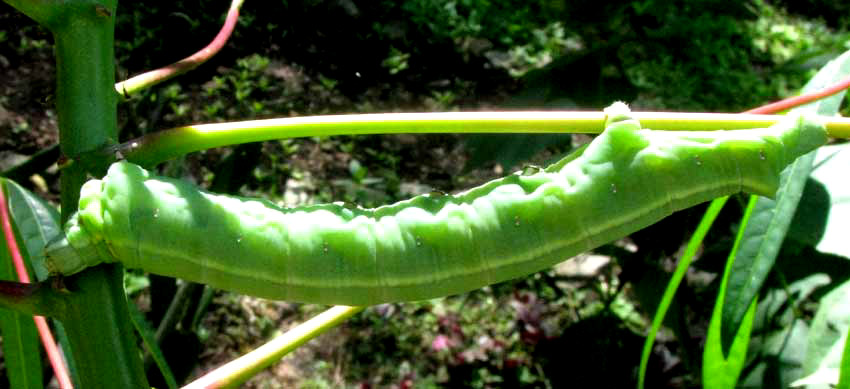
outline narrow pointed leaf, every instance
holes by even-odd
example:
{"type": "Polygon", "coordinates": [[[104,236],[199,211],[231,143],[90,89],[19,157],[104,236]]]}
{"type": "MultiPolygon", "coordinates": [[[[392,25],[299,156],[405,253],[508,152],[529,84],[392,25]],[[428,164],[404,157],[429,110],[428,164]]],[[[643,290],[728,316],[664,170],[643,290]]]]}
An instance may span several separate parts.
{"type": "Polygon", "coordinates": [[[739,378],[746,361],[746,356],[756,312],[757,302],[752,300],[746,311],[738,331],[734,333],[731,339],[731,346],[728,352],[723,351],[721,341],[721,314],[724,303],[725,290],[729,287],[728,283],[731,273],[731,269],[728,262],[710,322],[703,357],[703,389],[723,389],[736,387],[739,378]]]}
{"type": "Polygon", "coordinates": [[[170,389],[174,389],[178,386],[174,376],[168,365],[164,355],[155,339],[155,331],[148,322],[135,304],[130,302],[127,304],[130,315],[132,321],[145,346],[148,350],[170,389]]]}
{"type": "MultiPolygon", "coordinates": [[[[721,333],[722,347],[724,354],[728,353],[733,340],[751,303],[758,293],[773,265],[794,215],[806,181],[811,171],[815,153],[811,153],[796,161],[783,172],[779,189],[775,200],[758,197],[750,222],[741,228],[745,228],[740,247],[732,264],[732,269],[722,311],[721,333]]],[[[804,88],[803,93],[818,90],[839,80],[850,74],[850,51],[827,64],[804,88]]],[[[795,112],[806,112],[829,116],[835,115],[846,93],[842,92],[825,99],[802,106],[795,112]]]]}
{"type": "Polygon", "coordinates": [[[839,380],[836,387],[838,389],[850,389],[850,334],[845,333],[845,339],[839,374],[839,380]]]}

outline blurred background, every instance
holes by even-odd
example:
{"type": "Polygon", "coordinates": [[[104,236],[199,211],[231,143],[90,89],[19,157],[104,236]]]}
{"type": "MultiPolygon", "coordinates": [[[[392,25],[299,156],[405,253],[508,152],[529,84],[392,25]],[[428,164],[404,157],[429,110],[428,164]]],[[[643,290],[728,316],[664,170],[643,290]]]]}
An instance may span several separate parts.
{"type": "MultiPolygon", "coordinates": [[[[628,102],[634,110],[740,112],[793,94],[827,61],[850,47],[850,3],[824,0],[779,1],[661,0],[624,1],[358,0],[246,1],[233,36],[221,53],[192,72],[134,96],[118,105],[122,140],[179,125],[258,118],[347,113],[472,110],[599,110],[617,100],[628,102]]],[[[698,208],[678,213],[648,230],[537,275],[458,296],[413,304],[388,304],[374,307],[294,353],[250,382],[252,388],[399,387],[525,387],[529,388],[633,386],[644,335],[678,253],[702,214],[698,208]]],[[[288,206],[329,201],[348,201],[371,207],[436,190],[455,192],[532,164],[546,165],[590,138],[570,135],[442,135],[310,138],[260,143],[196,153],[162,165],[162,173],[192,180],[215,191],[265,197],[288,206]]],[[[323,307],[262,300],[194,287],[187,288],[178,319],[163,327],[163,347],[177,374],[187,377],[234,358],[319,311],[323,307]]],[[[52,100],[55,78],[51,35],[6,4],[0,4],[0,170],[5,171],[58,144],[52,100]]],[[[741,204],[728,207],[678,295],[651,360],[647,387],[691,387],[699,384],[702,342],[741,204]]],[[[206,45],[217,33],[229,5],[227,1],[179,0],[168,2],[121,2],[117,13],[116,52],[119,80],[179,60],[206,45]]],[[[128,290],[156,328],[179,286],[173,280],[131,273],[127,279],[128,290]]],[[[766,356],[766,351],[749,363],[741,382],[767,387],[794,370],[766,356]]],[[[55,167],[15,178],[47,199],[58,199],[58,173],[55,167]]],[[[825,265],[834,277],[848,277],[847,264],[825,265]]],[[[794,310],[802,319],[815,308],[797,300],[794,310]]],[[[152,384],[162,386],[151,369],[152,384]]]]}

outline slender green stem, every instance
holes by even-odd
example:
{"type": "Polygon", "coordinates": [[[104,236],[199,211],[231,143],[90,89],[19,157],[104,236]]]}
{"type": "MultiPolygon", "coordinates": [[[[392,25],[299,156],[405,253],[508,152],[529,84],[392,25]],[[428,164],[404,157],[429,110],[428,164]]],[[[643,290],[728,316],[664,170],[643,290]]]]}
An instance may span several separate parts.
{"type": "Polygon", "coordinates": [[[649,359],[656,334],[660,329],[667,311],[673,300],[680,284],[688,269],[692,260],[702,243],[705,236],[722,209],[729,197],[725,196],[712,201],[710,206],[691,238],[681,259],[675,270],[673,275],[668,283],[660,303],[654,316],[649,333],[645,342],[641,357],[638,382],[638,388],[643,389],[645,382],[645,375],[649,359]]]}
{"type": "Polygon", "coordinates": [[[335,306],[329,309],[243,356],[222,366],[184,387],[183,389],[216,388],[223,388],[236,387],[298,347],[303,344],[346,320],[366,307],[335,306]]]}
{"type": "MultiPolygon", "coordinates": [[[[604,126],[605,114],[601,112],[447,112],[443,113],[403,113],[317,116],[260,120],[179,127],[150,134],[125,143],[110,152],[118,152],[130,161],[149,166],[191,152],[228,145],[287,138],[314,136],[413,133],[600,133],[604,126]]],[[[646,112],[634,114],[641,122],[644,127],[662,130],[703,130],[736,129],[766,127],[778,121],[782,116],[735,114],[646,112]]],[[[826,121],[833,137],[850,137],[850,119],[829,117],[826,121]]]]}

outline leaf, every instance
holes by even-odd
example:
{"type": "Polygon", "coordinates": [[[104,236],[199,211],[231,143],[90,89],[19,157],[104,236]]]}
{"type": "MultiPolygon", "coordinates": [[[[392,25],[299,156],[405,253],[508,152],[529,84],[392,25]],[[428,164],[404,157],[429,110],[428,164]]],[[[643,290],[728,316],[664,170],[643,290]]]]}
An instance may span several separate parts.
{"type": "Polygon", "coordinates": [[[178,387],[173,374],[156,340],[155,331],[147,321],[136,305],[128,301],[127,305],[130,317],[145,346],[149,351],[160,372],[164,378],[169,388],[173,389],[178,387]]]}
{"type": "Polygon", "coordinates": [[[745,375],[739,381],[739,387],[754,388],[768,387],[775,388],[786,388],[793,381],[801,377],[808,337],[810,333],[809,327],[804,320],[799,319],[796,315],[808,298],[820,288],[830,285],[830,277],[819,272],[791,283],[786,288],[769,290],[759,303],[752,331],[752,336],[750,348],[755,356],[754,361],[745,368],[745,375]]]}
{"type": "MultiPolygon", "coordinates": [[[[721,342],[721,324],[723,301],[733,267],[727,265],[710,321],[703,357],[703,373],[702,380],[703,388],[710,389],[722,389],[735,387],[746,360],[747,350],[749,344],[751,331],[753,327],[757,305],[755,300],[752,301],[746,311],[739,329],[731,339],[731,346],[728,352],[724,352],[721,342]]],[[[734,259],[729,257],[730,262],[734,259]]]]}
{"type": "MultiPolygon", "coordinates": [[[[847,338],[847,334],[850,329],[850,281],[846,281],[831,291],[821,299],[819,308],[812,321],[810,329],[803,368],[804,375],[823,375],[831,369],[837,372],[840,367],[842,356],[847,338]]],[[[836,385],[838,374],[834,375],[835,380],[828,383],[824,382],[817,385],[809,385],[809,388],[829,388],[829,384],[836,385]]]]}
{"type": "MultiPolygon", "coordinates": [[[[783,171],[778,192],[775,200],[758,197],[752,211],[750,222],[746,224],[739,249],[732,264],[732,269],[722,311],[721,336],[724,353],[728,352],[734,335],[737,331],[750,304],[758,293],[764,281],[774,264],[787,232],[811,169],[814,153],[810,153],[796,161],[783,171]]],[[[822,68],[803,89],[803,93],[818,90],[839,80],[850,74],[850,51],[845,53],[822,68]]],[[[846,92],[842,92],[822,100],[807,104],[798,108],[793,112],[806,112],[829,116],[836,114],[846,92]]]]}
{"type": "MultiPolygon", "coordinates": [[[[0,334],[3,340],[3,351],[11,388],[43,388],[41,356],[38,334],[32,317],[24,315],[5,309],[0,309],[0,334]]],[[[0,279],[7,280],[19,280],[5,239],[0,238],[0,279]]]]}
{"type": "Polygon", "coordinates": [[[844,347],[839,373],[839,377],[837,385],[836,384],[837,389],[850,389],[850,334],[845,334],[845,342],[844,347]]]}
{"type": "Polygon", "coordinates": [[[788,233],[788,237],[805,244],[813,246],[821,252],[850,258],[850,247],[847,243],[847,231],[850,231],[850,180],[847,180],[847,168],[850,164],[850,144],[825,146],[818,150],[811,178],[806,184],[803,197],[788,233]]]}
{"type": "Polygon", "coordinates": [[[28,257],[38,280],[43,280],[47,278],[48,273],[44,263],[44,248],[49,241],[62,234],[61,228],[59,224],[59,213],[51,206],[41,199],[12,181],[6,181],[6,185],[10,214],[16,229],[23,242],[22,248],[26,249],[28,257]]]}
{"type": "MultiPolygon", "coordinates": [[[[40,280],[46,279],[48,275],[45,265],[44,247],[53,239],[62,233],[59,221],[59,212],[40,198],[11,180],[0,179],[5,185],[10,214],[12,222],[21,243],[22,254],[35,274],[35,279],[40,280]]],[[[65,351],[70,350],[70,343],[65,335],[64,326],[59,320],[52,320],[53,329],[57,339],[65,351]]],[[[75,382],[79,382],[76,375],[76,368],[74,358],[65,358],[68,370],[75,382]]]]}

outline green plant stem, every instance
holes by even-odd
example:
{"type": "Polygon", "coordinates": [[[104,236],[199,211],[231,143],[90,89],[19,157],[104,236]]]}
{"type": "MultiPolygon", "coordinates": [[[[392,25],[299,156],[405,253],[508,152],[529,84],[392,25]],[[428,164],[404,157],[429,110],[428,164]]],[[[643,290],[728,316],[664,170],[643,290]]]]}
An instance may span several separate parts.
{"type": "Polygon", "coordinates": [[[656,334],[660,329],[668,309],[674,298],[679,286],[687,271],[693,258],[701,245],[705,236],[722,209],[729,197],[725,196],[713,200],[689,242],[683,255],[673,275],[668,283],[660,303],[654,316],[650,331],[644,344],[641,357],[638,382],[638,388],[643,389],[645,382],[645,375],[649,359],[656,334]]]}
{"type": "MultiPolygon", "coordinates": [[[[54,35],[57,70],[56,106],[60,133],[60,149],[75,162],[62,170],[61,185],[62,220],[66,221],[77,208],[80,188],[87,178],[88,172],[96,172],[108,165],[111,159],[93,155],[93,151],[117,143],[116,94],[114,87],[114,16],[118,0],[71,0],[67,1],[43,2],[44,6],[53,8],[58,17],[47,25],[54,35]]],[[[72,356],[78,369],[78,388],[148,388],[127,308],[123,285],[123,271],[120,266],[110,265],[96,267],[64,280],[70,291],[63,321],[72,356]]]]}
{"type": "Polygon", "coordinates": [[[212,42],[199,51],[186,58],[165,67],[141,74],[119,83],[115,85],[116,91],[125,97],[144,89],[168,80],[193,69],[207,61],[220,51],[228,40],[232,33],[238,19],[239,13],[243,0],[233,0],[230,7],[223,26],[212,42]]]}
{"type": "Polygon", "coordinates": [[[222,366],[184,387],[182,389],[216,388],[223,388],[236,387],[301,345],[348,319],[355,314],[362,311],[365,307],[335,306],[290,330],[258,348],[241,357],[222,366]]]}
{"type": "MultiPolygon", "coordinates": [[[[445,112],[441,113],[404,113],[318,116],[286,118],[188,126],[175,128],[154,133],[126,142],[115,149],[103,150],[101,155],[119,153],[131,162],[149,166],[192,152],[228,145],[287,138],[316,136],[408,133],[600,133],[604,126],[605,114],[601,112],[445,112]]],[[[757,128],[771,126],[782,116],[765,115],[689,113],[645,112],[633,114],[645,127],[660,130],[707,130],[757,128]]],[[[831,137],[850,137],[850,119],[844,118],[825,118],[831,137]]]]}
{"type": "MultiPolygon", "coordinates": [[[[61,7],[63,11],[62,22],[51,28],[54,34],[57,70],[56,104],[60,137],[60,148],[64,155],[74,158],[82,153],[117,143],[117,116],[116,111],[117,95],[113,88],[114,82],[114,17],[102,16],[98,11],[99,7],[105,7],[114,13],[116,0],[99,2],[78,0],[65,2],[61,7]]],[[[108,165],[108,161],[84,160],[86,168],[108,165]]],[[[68,204],[63,203],[63,221],[68,204]]]]}
{"type": "Polygon", "coordinates": [[[0,175],[8,179],[18,182],[23,182],[31,176],[36,174],[40,174],[46,170],[59,159],[60,154],[59,145],[55,144],[39,151],[20,164],[3,171],[0,175]]]}
{"type": "Polygon", "coordinates": [[[92,271],[85,271],[66,279],[66,284],[71,291],[72,304],[68,304],[63,323],[72,347],[72,353],[75,360],[81,382],[77,387],[84,388],[130,388],[149,389],[132,324],[130,321],[123,284],[116,286],[114,280],[123,281],[123,267],[116,264],[98,266],[92,271]]]}

